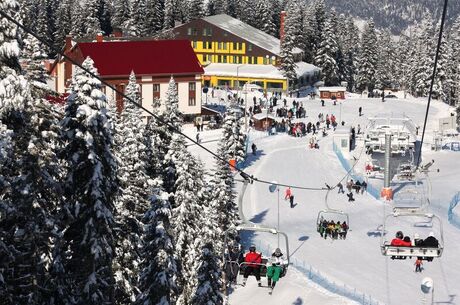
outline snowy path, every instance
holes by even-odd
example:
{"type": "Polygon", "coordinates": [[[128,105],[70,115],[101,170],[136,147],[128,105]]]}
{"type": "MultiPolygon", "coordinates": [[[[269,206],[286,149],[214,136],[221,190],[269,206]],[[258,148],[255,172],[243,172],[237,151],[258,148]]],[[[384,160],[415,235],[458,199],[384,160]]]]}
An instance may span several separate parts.
{"type": "MultiPolygon", "coordinates": [[[[320,270],[327,278],[371,295],[375,299],[386,304],[420,304],[422,297],[420,290],[420,284],[423,277],[429,276],[433,278],[436,290],[435,301],[447,304],[460,304],[460,259],[460,231],[448,223],[446,218],[448,201],[459,188],[460,174],[460,155],[454,153],[442,152],[432,152],[424,148],[425,160],[436,159],[435,168],[441,168],[440,173],[432,173],[434,211],[443,219],[446,249],[442,258],[431,263],[425,263],[423,273],[414,273],[414,260],[393,261],[381,255],[379,247],[380,238],[366,234],[376,229],[382,222],[384,205],[368,195],[357,195],[355,204],[349,204],[345,196],[332,193],[329,199],[329,205],[334,208],[341,209],[349,213],[351,231],[346,241],[333,241],[321,239],[316,230],[316,220],[319,210],[324,209],[324,191],[310,191],[294,190],[296,206],[293,210],[282,198],[280,203],[281,229],[289,235],[292,258],[305,262],[320,270]]],[[[311,187],[323,187],[325,182],[334,186],[345,173],[332,150],[332,136],[320,139],[320,150],[306,150],[308,138],[295,138],[281,134],[276,136],[261,139],[256,142],[261,154],[251,161],[246,171],[265,180],[311,187]]],[[[366,117],[388,112],[392,109],[399,114],[406,113],[419,125],[423,124],[425,102],[418,100],[392,100],[382,103],[378,100],[368,99],[356,99],[343,102],[341,114],[348,126],[357,124],[366,125],[366,117]],[[363,107],[364,116],[358,118],[357,111],[359,106],[363,107]]],[[[246,217],[264,225],[276,226],[277,212],[277,196],[268,191],[268,185],[255,183],[247,189],[244,201],[246,217]]],[[[305,101],[308,119],[315,122],[318,112],[338,114],[339,107],[330,105],[321,108],[318,101],[305,101]]],[[[429,143],[431,130],[437,127],[437,120],[432,118],[449,115],[445,104],[434,102],[431,110],[428,125],[430,131],[425,138],[429,143]]],[[[263,299],[259,302],[236,301],[244,292],[238,289],[230,298],[231,304],[297,304],[293,302],[282,302],[263,299]]],[[[285,293],[294,296],[299,293],[294,284],[285,293]]],[[[258,236],[254,239],[264,240],[275,247],[275,241],[263,236],[258,236]]],[[[431,229],[425,228],[419,231],[421,236],[427,236],[431,229]]],[[[208,156],[202,155],[207,168],[211,168],[208,156]]],[[[307,297],[301,304],[324,304],[321,302],[310,302],[307,297]]],[[[393,235],[398,228],[391,228],[389,234],[393,235]]],[[[284,188],[279,195],[284,196],[284,188]]]]}

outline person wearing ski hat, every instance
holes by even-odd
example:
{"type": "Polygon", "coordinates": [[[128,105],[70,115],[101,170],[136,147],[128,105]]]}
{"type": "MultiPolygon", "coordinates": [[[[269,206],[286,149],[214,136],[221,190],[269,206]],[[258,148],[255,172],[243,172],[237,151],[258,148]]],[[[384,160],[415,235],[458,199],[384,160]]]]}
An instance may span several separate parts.
{"type": "Polygon", "coordinates": [[[256,278],[259,287],[262,286],[260,278],[260,269],[262,261],[262,254],[257,252],[256,253],[256,249],[255,245],[251,245],[249,249],[249,251],[245,256],[244,260],[245,262],[245,266],[243,282],[243,286],[245,286],[247,279],[250,274],[253,274],[256,278]]]}
{"type": "MultiPolygon", "coordinates": [[[[434,236],[434,232],[430,232],[428,237],[423,241],[423,246],[426,247],[432,248],[436,248],[439,246],[439,242],[438,241],[434,236]]],[[[425,259],[430,262],[433,260],[433,257],[427,257],[423,259],[425,259]]]]}
{"type": "Polygon", "coordinates": [[[419,247],[423,245],[423,241],[420,237],[419,234],[415,233],[413,237],[412,243],[412,247],[413,246],[419,247]]]}
{"type": "Polygon", "coordinates": [[[267,277],[268,285],[271,290],[270,294],[280,277],[282,273],[282,268],[280,264],[279,257],[272,255],[271,262],[271,264],[267,266],[267,277]]]}

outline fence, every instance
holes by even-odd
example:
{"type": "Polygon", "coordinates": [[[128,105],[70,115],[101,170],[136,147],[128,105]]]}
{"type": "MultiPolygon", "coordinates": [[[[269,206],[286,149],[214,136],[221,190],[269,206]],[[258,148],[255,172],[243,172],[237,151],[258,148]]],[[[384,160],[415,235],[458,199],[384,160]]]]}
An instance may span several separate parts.
{"type": "Polygon", "coordinates": [[[460,215],[455,213],[454,214],[454,209],[458,204],[460,201],[460,192],[459,192],[452,198],[448,211],[448,220],[451,224],[460,229],[460,215]]]}
{"type": "MultiPolygon", "coordinates": [[[[333,143],[333,150],[342,166],[347,172],[350,172],[350,175],[354,181],[361,180],[359,181],[364,181],[365,179],[366,178],[361,175],[356,174],[352,168],[351,164],[345,158],[341,152],[337,147],[335,143],[333,143]]],[[[366,191],[372,196],[377,199],[380,199],[380,191],[370,183],[368,183],[366,191]]]]}
{"type": "MultiPolygon", "coordinates": [[[[319,285],[329,291],[347,298],[357,302],[363,305],[383,305],[377,300],[372,298],[372,296],[361,292],[350,286],[332,281],[329,279],[318,270],[314,268],[310,265],[305,263],[304,261],[298,260],[295,258],[291,258],[290,264],[298,270],[305,275],[313,282],[319,285]]],[[[272,250],[267,244],[263,244],[259,241],[256,245],[259,252],[267,254],[270,254],[272,250]]]]}

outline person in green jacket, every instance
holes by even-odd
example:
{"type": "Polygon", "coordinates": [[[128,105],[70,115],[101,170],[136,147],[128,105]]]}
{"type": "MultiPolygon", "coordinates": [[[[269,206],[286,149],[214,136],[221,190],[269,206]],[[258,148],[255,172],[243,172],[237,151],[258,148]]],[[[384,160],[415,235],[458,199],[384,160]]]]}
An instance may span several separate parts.
{"type": "Polygon", "coordinates": [[[268,281],[268,286],[273,290],[276,284],[279,279],[282,272],[282,268],[279,261],[276,257],[272,257],[271,264],[271,265],[267,267],[267,274],[266,274],[268,281]]]}

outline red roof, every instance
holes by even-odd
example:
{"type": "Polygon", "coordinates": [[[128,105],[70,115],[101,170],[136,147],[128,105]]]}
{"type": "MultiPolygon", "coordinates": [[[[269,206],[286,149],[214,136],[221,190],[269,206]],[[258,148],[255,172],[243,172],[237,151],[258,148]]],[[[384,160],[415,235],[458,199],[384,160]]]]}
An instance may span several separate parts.
{"type": "Polygon", "coordinates": [[[92,58],[98,71],[101,76],[128,76],[133,70],[136,75],[161,75],[184,74],[202,74],[204,71],[199,62],[188,40],[158,40],[154,41],[126,41],[102,42],[78,43],[77,47],[81,52],[83,59],[88,56],[92,58]]]}

